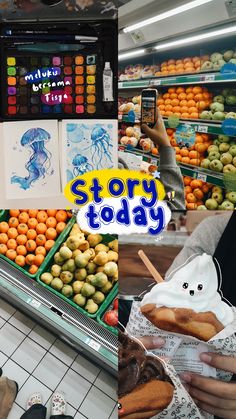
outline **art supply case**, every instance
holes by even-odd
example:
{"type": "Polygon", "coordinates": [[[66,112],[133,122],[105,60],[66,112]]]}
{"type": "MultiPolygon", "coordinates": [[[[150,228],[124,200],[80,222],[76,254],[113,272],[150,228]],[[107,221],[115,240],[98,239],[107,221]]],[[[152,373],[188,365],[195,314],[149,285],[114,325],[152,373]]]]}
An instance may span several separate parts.
{"type": "Polygon", "coordinates": [[[97,21],[80,21],[75,20],[68,22],[51,21],[47,22],[0,22],[1,44],[1,87],[0,112],[2,121],[17,120],[79,118],[93,119],[112,118],[117,118],[117,85],[116,81],[117,67],[117,24],[115,20],[97,21]],[[114,101],[108,102],[103,102],[103,73],[106,62],[109,62],[113,73],[113,91],[114,101]]]}

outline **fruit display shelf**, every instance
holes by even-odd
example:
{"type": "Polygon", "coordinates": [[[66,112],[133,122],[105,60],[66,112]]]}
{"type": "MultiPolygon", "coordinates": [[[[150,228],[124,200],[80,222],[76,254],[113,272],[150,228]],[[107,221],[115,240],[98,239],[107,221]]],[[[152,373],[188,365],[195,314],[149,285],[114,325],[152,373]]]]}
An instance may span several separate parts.
{"type": "Polygon", "coordinates": [[[148,79],[144,79],[125,81],[118,83],[118,89],[122,90],[131,89],[129,90],[136,89],[140,89],[147,88],[151,86],[175,86],[195,84],[201,84],[224,83],[231,83],[236,81],[236,73],[227,73],[223,74],[219,72],[215,73],[202,73],[187,75],[181,75],[172,77],[161,77],[148,79]]]}
{"type": "MultiPolygon", "coordinates": [[[[222,123],[223,122],[216,122],[212,123],[212,121],[200,120],[194,120],[196,121],[184,119],[180,119],[180,122],[178,126],[179,127],[186,125],[191,125],[194,129],[197,132],[202,133],[206,133],[210,134],[219,135],[223,134],[222,127],[221,129],[222,123]]],[[[140,124],[140,120],[136,118],[135,122],[131,121],[130,122],[130,117],[127,115],[119,115],[118,120],[119,118],[119,122],[127,123],[130,124],[134,123],[136,124],[140,124]]],[[[170,124],[169,123],[168,118],[164,117],[163,117],[166,128],[171,128],[170,124]]]]}
{"type": "Polygon", "coordinates": [[[117,375],[117,337],[111,332],[96,321],[83,314],[74,308],[69,306],[59,297],[49,292],[43,287],[38,284],[31,278],[4,260],[0,258],[0,291],[1,297],[49,330],[76,350],[83,353],[94,362],[95,362],[115,376],[117,375]]]}
{"type": "MultiPolygon", "coordinates": [[[[204,181],[223,188],[225,187],[223,173],[219,173],[206,169],[196,166],[192,166],[188,164],[185,164],[177,162],[183,176],[187,176],[204,181]]],[[[148,153],[131,146],[125,146],[123,145],[118,147],[121,151],[130,152],[136,155],[143,157],[143,160],[149,163],[155,164],[158,166],[159,161],[158,156],[155,156],[150,153],[148,153]]]]}

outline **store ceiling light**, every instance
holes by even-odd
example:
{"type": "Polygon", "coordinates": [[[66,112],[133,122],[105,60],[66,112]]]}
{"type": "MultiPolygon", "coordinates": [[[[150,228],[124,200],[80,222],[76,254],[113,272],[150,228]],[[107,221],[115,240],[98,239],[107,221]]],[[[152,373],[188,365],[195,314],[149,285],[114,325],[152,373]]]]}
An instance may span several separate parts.
{"type": "Polygon", "coordinates": [[[139,56],[144,54],[145,53],[145,49],[137,49],[139,50],[134,50],[134,51],[121,54],[120,53],[118,57],[119,61],[123,60],[127,59],[126,58],[139,56]]]}
{"type": "Polygon", "coordinates": [[[161,50],[168,49],[168,48],[191,44],[196,42],[208,40],[210,38],[215,38],[224,35],[236,32],[236,25],[232,26],[213,31],[204,33],[197,35],[189,37],[182,38],[178,40],[159,44],[154,47],[157,50],[161,50]]]}
{"type": "Polygon", "coordinates": [[[123,29],[124,33],[126,33],[131,32],[137,29],[139,29],[159,21],[163,20],[181,13],[183,13],[194,8],[201,6],[214,0],[195,0],[188,3],[170,10],[153,17],[148,19],[146,19],[137,23],[127,27],[123,29]]]}

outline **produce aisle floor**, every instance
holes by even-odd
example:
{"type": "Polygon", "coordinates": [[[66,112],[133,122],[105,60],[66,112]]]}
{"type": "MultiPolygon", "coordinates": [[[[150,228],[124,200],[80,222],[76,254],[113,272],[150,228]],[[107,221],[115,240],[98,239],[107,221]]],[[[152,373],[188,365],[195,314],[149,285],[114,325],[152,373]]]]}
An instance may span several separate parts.
{"type": "MultiPolygon", "coordinates": [[[[116,380],[107,373],[91,363],[68,346],[55,338],[55,337],[4,301],[0,299],[0,365],[3,370],[3,374],[18,382],[19,392],[15,403],[8,419],[19,419],[24,412],[28,396],[34,392],[38,392],[42,394],[44,404],[50,407],[50,399],[54,390],[59,389],[65,392],[68,404],[67,413],[76,419],[94,419],[96,413],[96,419],[117,419],[116,394],[116,380]]],[[[49,407],[47,418],[51,412],[49,407]]]]}

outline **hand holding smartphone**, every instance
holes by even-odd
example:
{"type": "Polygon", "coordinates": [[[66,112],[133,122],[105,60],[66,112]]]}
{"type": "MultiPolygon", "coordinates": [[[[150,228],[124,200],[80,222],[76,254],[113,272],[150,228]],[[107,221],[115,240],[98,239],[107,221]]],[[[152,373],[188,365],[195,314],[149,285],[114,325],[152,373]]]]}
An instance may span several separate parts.
{"type": "Polygon", "coordinates": [[[157,120],[157,107],[158,91],[155,89],[150,89],[152,88],[148,89],[144,89],[142,92],[141,99],[141,123],[147,125],[151,128],[153,128],[157,120]]]}

